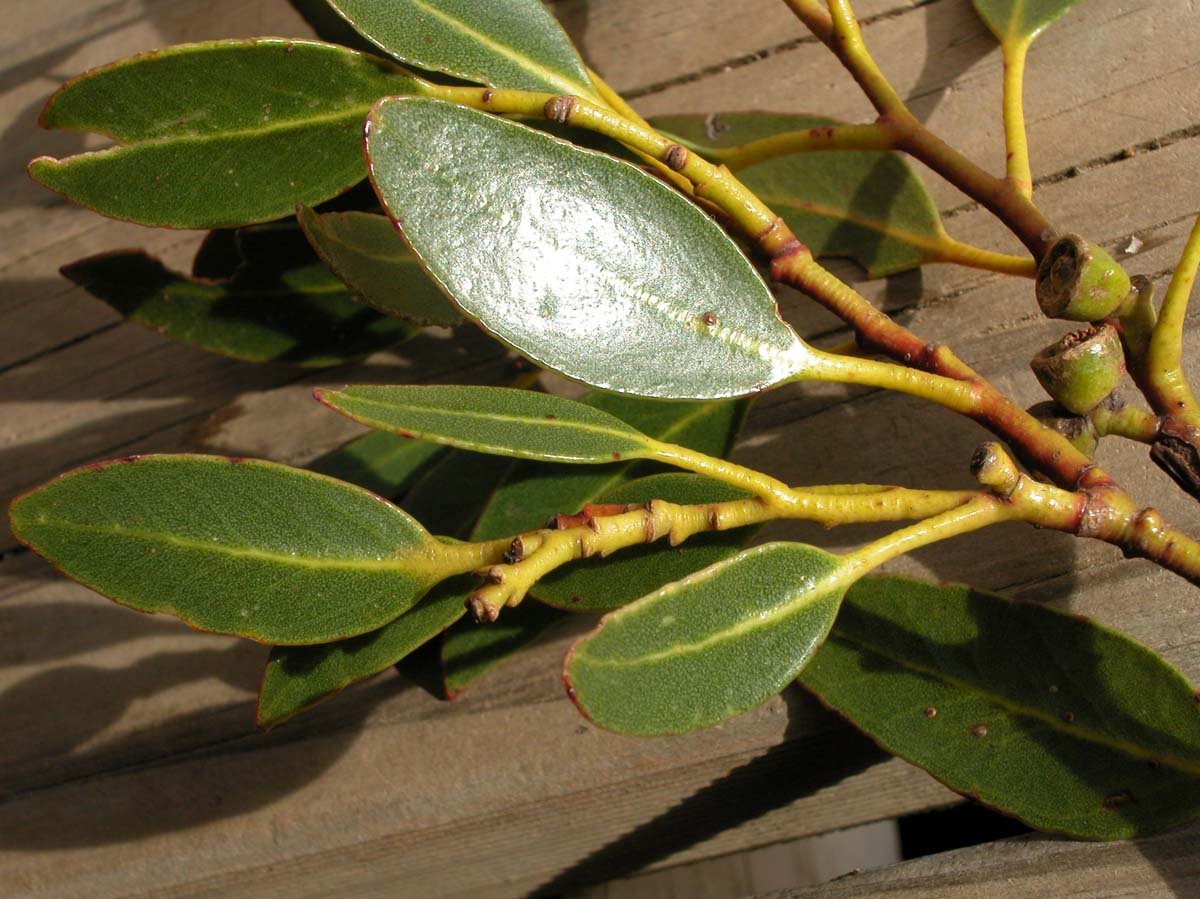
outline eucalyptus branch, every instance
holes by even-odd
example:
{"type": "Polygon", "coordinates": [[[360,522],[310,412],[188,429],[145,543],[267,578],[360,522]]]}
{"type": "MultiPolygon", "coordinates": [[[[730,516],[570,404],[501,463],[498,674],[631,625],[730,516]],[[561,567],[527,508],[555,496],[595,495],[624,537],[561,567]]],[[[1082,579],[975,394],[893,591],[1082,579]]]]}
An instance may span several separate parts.
{"type": "MultiPolygon", "coordinates": [[[[477,573],[487,582],[468,597],[468,604],[479,620],[495,621],[503,607],[519,605],[537,581],[555,569],[576,560],[609,555],[620,550],[666,538],[673,547],[700,533],[728,530],[780,519],[813,520],[827,527],[856,523],[929,518],[935,521],[982,498],[976,491],[926,491],[868,485],[834,485],[788,490],[793,502],[785,509],[756,498],[699,505],[681,505],[661,500],[620,507],[588,506],[577,516],[563,516],[548,527],[518,535],[509,540],[501,562],[485,564],[477,573]]],[[[852,555],[858,566],[872,567],[915,546],[962,532],[944,524],[918,530],[896,542],[892,552],[875,543],[852,555]]],[[[975,514],[964,516],[960,528],[967,529],[967,517],[979,527],[988,522],[975,514]]],[[[494,543],[479,555],[487,557],[496,550],[494,543]]]]}
{"type": "Polygon", "coordinates": [[[829,20],[817,13],[815,4],[801,0],[787,0],[789,6],[817,37],[828,45],[862,89],[880,116],[877,124],[893,133],[893,145],[918,159],[999,218],[1022,242],[1036,260],[1040,260],[1049,247],[1053,230],[1050,222],[1014,184],[991,175],[935,135],[915,117],[876,64],[863,41],[861,30],[848,0],[829,0],[829,20]]]}
{"type": "MultiPolygon", "coordinates": [[[[1086,491],[1103,486],[1124,509],[1134,503],[1116,487],[1110,475],[1062,436],[1020,409],[945,346],[926,342],[893,320],[819,264],[782,219],[723,166],[714,165],[666,137],[615,112],[576,97],[506,90],[431,86],[434,96],[497,113],[544,117],[602,133],[659,159],[695,185],[695,194],[717,205],[741,231],[754,238],[771,261],[772,278],[800,289],[855,328],[865,346],[877,349],[910,367],[938,376],[935,380],[878,363],[868,369],[858,359],[851,365],[846,358],[814,351],[814,369],[809,377],[886,387],[926,398],[970,417],[1015,446],[1024,458],[1065,486],[1086,491]]],[[[1200,572],[1199,555],[1179,563],[1200,572]]],[[[1010,187],[994,179],[1010,196],[1017,196],[1010,187]]],[[[1153,552],[1165,547],[1148,544],[1153,552]]]]}

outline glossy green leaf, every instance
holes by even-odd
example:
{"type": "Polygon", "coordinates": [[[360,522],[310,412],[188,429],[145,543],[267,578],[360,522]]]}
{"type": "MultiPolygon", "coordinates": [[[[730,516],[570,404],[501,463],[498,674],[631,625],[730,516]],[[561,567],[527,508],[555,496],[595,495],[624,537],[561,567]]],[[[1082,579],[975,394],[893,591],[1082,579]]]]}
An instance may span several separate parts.
{"type": "Polygon", "coordinates": [[[103,214],[148,225],[188,228],[214,228],[268,220],[292,213],[298,203],[313,205],[340,193],[365,177],[361,143],[364,117],[378,97],[420,91],[421,81],[386,61],[327,44],[299,40],[257,39],[181,45],[129,58],[85,74],[65,85],[48,103],[40,120],[45,127],[98,133],[114,138],[119,146],[62,160],[42,157],[30,164],[31,175],[44,185],[103,214]]]}
{"type": "Polygon", "coordinates": [[[478,452],[540,460],[602,463],[649,455],[649,438],[608,413],[562,397],[508,388],[460,386],[376,386],[358,385],[337,390],[321,388],[314,391],[319,401],[347,416],[375,428],[478,452]]]}
{"type": "Polygon", "coordinates": [[[374,431],[353,440],[341,447],[319,458],[307,466],[312,471],[352,483],[390,500],[396,500],[428,469],[435,459],[446,452],[441,446],[427,442],[410,440],[386,432],[374,431]]]}
{"type": "MultiPolygon", "coordinates": [[[[554,515],[576,513],[587,503],[594,502],[630,478],[635,466],[610,464],[595,466],[525,462],[517,465],[499,487],[480,517],[473,539],[485,540],[518,533],[541,526],[554,515]]],[[[712,401],[708,402],[656,401],[593,390],[581,398],[580,402],[616,417],[653,439],[683,446],[716,457],[723,457],[729,452],[748,408],[747,401],[712,401]]]]}
{"type": "Polygon", "coordinates": [[[679,733],[710,725],[760,705],[794,679],[828,633],[847,585],[847,576],[838,557],[799,543],[772,543],[748,549],[606,615],[596,630],[574,645],[564,666],[564,681],[573,700],[588,718],[605,729],[640,735],[679,733]]]}
{"type": "Polygon", "coordinates": [[[394,57],[421,68],[496,87],[584,95],[594,93],[586,68],[565,33],[539,0],[413,0],[330,0],[330,4],[361,34],[394,57]]]}
{"type": "Polygon", "coordinates": [[[438,543],[404,512],[369,492],[317,474],[262,461],[186,455],[132,457],[78,468],[15,500],[9,512],[15,535],[73,579],[136,610],[174,614],[197,629],[238,635],[273,644],[321,643],[349,637],[377,628],[410,608],[443,574],[437,563],[438,543]]]}
{"type": "Polygon", "coordinates": [[[396,232],[393,223],[384,216],[361,212],[349,212],[320,214],[304,206],[298,213],[299,220],[313,246],[335,274],[365,302],[385,314],[424,324],[450,326],[460,322],[462,317],[424,272],[416,258],[396,232]]]}
{"type": "Polygon", "coordinates": [[[193,278],[169,269],[162,262],[139,251],[118,251],[84,259],[63,268],[63,274],[130,320],[184,342],[212,352],[256,362],[278,361],[313,367],[332,366],[390,346],[416,333],[413,325],[380,315],[357,302],[352,292],[320,262],[303,263],[284,269],[244,267],[227,280],[211,281],[193,278]]]}
{"type": "MultiPolygon", "coordinates": [[[[631,548],[605,559],[595,558],[579,561],[550,573],[536,584],[530,595],[542,602],[569,611],[607,611],[621,607],[664,586],[737,554],[757,529],[745,528],[693,537],[677,548],[658,543],[631,548]]],[[[625,484],[605,494],[600,501],[607,503],[635,504],[657,499],[683,504],[714,503],[746,498],[748,494],[699,476],[685,473],[669,473],[646,477],[625,484]]]]}
{"type": "Polygon", "coordinates": [[[517,652],[527,647],[565,616],[556,610],[535,602],[527,602],[515,608],[505,609],[499,620],[491,623],[479,623],[472,620],[465,620],[447,632],[441,648],[441,658],[445,696],[450,699],[456,698],[472,683],[482,677],[517,652]]]}
{"type": "Polygon", "coordinates": [[[447,628],[464,615],[466,598],[476,586],[474,577],[456,578],[439,585],[414,608],[377,630],[346,640],[314,646],[280,646],[272,648],[260,689],[256,719],[260,727],[272,727],[328,698],[350,685],[386,670],[447,628]]]}
{"type": "Polygon", "coordinates": [[[1022,43],[1031,41],[1050,25],[1077,5],[1081,0],[973,0],[974,8],[1000,42],[1022,43]]]}
{"type": "Polygon", "coordinates": [[[888,750],[920,766],[952,788],[1018,816],[1035,827],[1090,839],[1128,838],[1173,825],[1200,815],[1200,712],[1193,687],[1159,656],[1129,639],[1094,622],[1034,604],[1012,601],[961,585],[937,586],[886,576],[863,580],[849,591],[833,633],[801,678],[802,683],[888,750]]]}
{"type": "MultiPolygon", "coordinates": [[[[873,278],[917,267],[941,257],[935,252],[945,233],[934,202],[908,162],[898,154],[873,151],[838,151],[795,154],[768,160],[738,171],[738,177],[786,221],[817,257],[848,257],[863,267],[873,278]]],[[[816,129],[837,123],[831,119],[813,116],[766,113],[733,113],[720,115],[721,133],[714,141],[707,138],[704,116],[668,116],[655,119],[655,125],[694,144],[699,149],[726,148],[789,131],[816,129]]]]}
{"type": "Polygon", "coordinates": [[[769,289],[737,246],[707,215],[669,187],[630,164],[564,142],[524,126],[461,107],[419,97],[382,100],[371,114],[367,143],[373,182],[387,209],[429,271],[466,314],[535,362],[597,387],[650,396],[705,399],[749,394],[780,382],[808,366],[809,350],[780,318],[769,289]]]}

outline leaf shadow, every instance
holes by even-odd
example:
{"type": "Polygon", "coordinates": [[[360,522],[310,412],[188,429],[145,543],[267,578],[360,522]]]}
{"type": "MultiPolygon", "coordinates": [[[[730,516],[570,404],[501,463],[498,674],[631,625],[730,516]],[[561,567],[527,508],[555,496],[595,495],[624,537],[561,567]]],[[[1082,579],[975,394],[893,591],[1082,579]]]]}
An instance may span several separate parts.
{"type": "Polygon", "coordinates": [[[689,796],[661,814],[637,826],[575,864],[532,892],[532,896],[561,896],[581,886],[624,877],[737,826],[801,799],[885,760],[888,755],[852,729],[838,725],[836,718],[821,711],[808,696],[793,687],[783,693],[789,721],[782,742],[689,796]]]}

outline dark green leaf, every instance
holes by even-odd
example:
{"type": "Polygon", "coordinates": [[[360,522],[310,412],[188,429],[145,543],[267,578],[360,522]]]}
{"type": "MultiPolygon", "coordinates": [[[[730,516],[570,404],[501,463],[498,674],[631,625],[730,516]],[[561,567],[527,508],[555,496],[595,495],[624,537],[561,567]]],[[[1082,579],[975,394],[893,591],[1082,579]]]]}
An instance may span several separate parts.
{"type": "Polygon", "coordinates": [[[416,483],[402,504],[406,511],[434,533],[457,539],[469,537],[482,509],[487,505],[498,485],[514,464],[511,459],[498,456],[484,456],[456,450],[451,450],[416,483]]]}
{"type": "Polygon", "coordinates": [[[273,644],[318,643],[347,638],[379,627],[407,610],[446,573],[438,555],[441,545],[400,509],[364,490],[314,473],[261,461],[207,456],[161,455],[99,463],[74,470],[17,499],[9,510],[15,535],[74,579],[121,603],[143,611],[172,613],[198,629],[238,635],[273,644]]]}
{"type": "Polygon", "coordinates": [[[397,233],[391,221],[383,216],[360,212],[329,213],[322,215],[304,206],[299,212],[299,220],[313,246],[336,275],[368,304],[385,314],[424,324],[450,326],[462,321],[459,313],[421,268],[419,262],[397,233]]]}
{"type": "Polygon", "coordinates": [[[333,409],[374,428],[470,450],[520,458],[599,463],[651,455],[649,439],[611,415],[578,402],[551,395],[506,388],[457,386],[359,386],[339,390],[317,389],[316,398],[333,409]]]}
{"type": "Polygon", "coordinates": [[[463,616],[466,598],[476,585],[472,577],[453,579],[439,585],[413,609],[375,631],[347,640],[313,646],[291,646],[273,647],[265,670],[258,701],[257,720],[260,727],[269,728],[314,705],[352,684],[388,669],[463,616]]]}
{"type": "Polygon", "coordinates": [[[215,353],[256,362],[279,361],[313,367],[336,365],[392,345],[414,334],[414,326],[376,313],[355,300],[352,293],[319,262],[302,263],[283,270],[245,267],[225,281],[202,281],[167,269],[160,261],[138,251],[119,251],[84,259],[63,268],[63,274],[131,320],[177,339],[215,353]]]}
{"type": "Polygon", "coordinates": [[[468,686],[518,651],[525,648],[563,617],[563,613],[531,601],[515,608],[506,609],[500,619],[491,623],[479,623],[469,620],[448,631],[441,648],[441,656],[445,694],[450,699],[457,697],[468,686]]]}
{"type": "Polygon", "coordinates": [[[1200,814],[1200,712],[1193,687],[1160,657],[1131,640],[1092,621],[956,585],[938,586],[892,577],[865,579],[850,590],[831,636],[801,678],[803,684],[890,751],[922,767],[954,789],[1018,816],[1034,827],[1090,839],[1128,838],[1179,823],[1200,814]]]}
{"type": "Polygon", "coordinates": [[[298,203],[313,205],[340,193],[365,177],[361,141],[364,117],[379,96],[418,92],[422,82],[385,61],[331,45],[296,40],[258,39],[182,45],[132,57],[85,74],[65,85],[47,104],[41,120],[46,127],[99,133],[114,138],[120,146],[60,160],[42,156],[30,165],[31,174],[42,184],[104,214],[149,225],[188,228],[214,228],[268,220],[292,213],[298,203]]]}
{"type": "MultiPolygon", "coordinates": [[[[907,161],[894,153],[868,151],[806,152],[768,160],[739,171],[737,176],[784,219],[815,255],[849,257],[864,267],[873,278],[917,267],[940,258],[936,248],[946,237],[935,204],[907,161]]],[[[701,150],[732,147],[787,131],[808,130],[837,123],[833,120],[814,116],[759,113],[721,114],[722,134],[714,141],[706,137],[705,116],[672,116],[657,118],[654,125],[690,141],[701,150]]]]}
{"type": "MultiPolygon", "coordinates": [[[[666,585],[737,554],[756,529],[740,529],[693,537],[677,548],[656,543],[631,548],[605,559],[595,558],[582,560],[554,571],[536,584],[531,595],[542,602],[568,611],[606,611],[623,606],[666,585]]],[[[643,503],[655,499],[684,504],[699,504],[744,499],[748,494],[696,475],[681,473],[670,473],[647,477],[627,483],[604,495],[600,502],[627,504],[643,503]]]]}
{"type": "Polygon", "coordinates": [[[308,467],[312,471],[352,483],[390,500],[397,500],[429,466],[434,459],[446,451],[436,444],[406,439],[386,432],[372,431],[313,461],[308,467]]]}
{"type": "Polygon", "coordinates": [[[837,557],[798,543],[773,543],[748,549],[606,615],[597,629],[574,645],[565,662],[564,678],[569,694],[587,717],[602,727],[619,732],[642,735],[679,733],[710,725],[760,705],[794,679],[828,633],[847,585],[848,574],[837,557]]]}
{"type": "Polygon", "coordinates": [[[372,113],[367,143],[376,191],[427,268],[465,313],[535,362],[598,387],[650,396],[705,399],[750,394],[782,381],[808,367],[810,351],[779,317],[770,291],[735,244],[707,215],[666,185],[632,165],[563,142],[522,125],[438,101],[413,98],[382,100],[372,113]]]}
{"type": "Polygon", "coordinates": [[[361,34],[393,56],[421,68],[496,87],[584,95],[594,93],[587,70],[559,24],[538,0],[490,0],[486,4],[473,0],[330,0],[330,4],[361,34]]]}
{"type": "Polygon", "coordinates": [[[1050,25],[1077,5],[1081,0],[972,0],[975,8],[988,27],[1002,43],[1022,43],[1031,41],[1050,25]]]}

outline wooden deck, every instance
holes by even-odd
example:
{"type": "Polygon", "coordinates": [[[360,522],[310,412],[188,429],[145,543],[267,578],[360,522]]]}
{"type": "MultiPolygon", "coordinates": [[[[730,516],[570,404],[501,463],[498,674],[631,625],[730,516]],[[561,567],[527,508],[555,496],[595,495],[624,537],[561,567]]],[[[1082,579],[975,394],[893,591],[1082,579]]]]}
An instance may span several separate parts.
{"type": "MultiPolygon", "coordinates": [[[[637,741],[595,731],[572,710],[557,680],[566,634],[560,632],[450,705],[388,674],[265,736],[253,730],[253,700],[265,651],[243,641],[193,634],[175,621],[131,614],[62,579],[1,530],[0,541],[0,895],[290,895],[511,896],[608,880],[644,868],[663,868],[956,802],[956,797],[920,771],[891,759],[794,690],[727,725],[681,738],[637,741]]],[[[283,0],[23,0],[7,6],[0,61],[0,503],[71,465],[132,452],[206,448],[301,463],[351,435],[350,425],[307,400],[310,385],[361,380],[491,382],[505,376],[504,354],[477,333],[423,337],[360,365],[317,375],[214,358],[127,323],[58,276],[58,267],[90,253],[133,245],[183,261],[198,236],[113,223],[69,205],[28,181],[23,165],[39,153],[65,155],[91,145],[86,137],[37,131],[36,112],[59,82],[93,65],[168,43],[238,35],[302,36],[308,32],[283,0]]],[[[1027,103],[1038,200],[1056,222],[1125,255],[1128,268],[1164,283],[1200,202],[1200,51],[1195,0],[1091,0],[1037,41],[1030,59],[1027,103]]],[[[562,0],[552,5],[593,65],[647,113],[773,109],[863,119],[870,111],[825,49],[806,37],[778,0],[562,0]]],[[[758,402],[736,457],[794,483],[851,480],[940,487],[968,483],[967,462],[983,432],[939,410],[893,395],[819,386],[770,394],[758,402]]],[[[1114,549],[1015,526],[927,549],[896,568],[1054,601],[1123,629],[1200,681],[1200,606],[1195,589],[1147,564],[1125,562],[1114,549]]],[[[998,51],[966,0],[863,0],[866,39],[899,90],[937,131],[995,171],[1003,167],[998,51]]],[[[836,895],[870,895],[899,882],[915,896],[1018,895],[1005,879],[1047,895],[1066,893],[1070,875],[1087,895],[1182,895],[1196,890],[1200,829],[1141,843],[1089,848],[1044,838],[982,849],[838,882],[836,895]],[[1120,877],[1081,879],[1087,866],[1104,863],[1120,877]]],[[[1029,284],[946,266],[861,286],[931,339],[944,340],[1025,405],[1041,398],[1025,361],[1064,329],[1039,317],[1029,284]]],[[[1101,458],[1142,498],[1191,532],[1200,532],[1200,507],[1182,499],[1132,445],[1104,445],[1101,458]]],[[[954,236],[998,247],[1016,246],[986,214],[931,177],[930,188],[954,236]]],[[[782,297],[786,314],[814,334],[833,326],[796,295],[782,297]]],[[[864,535],[791,526],[774,532],[839,547],[864,535]]]]}

